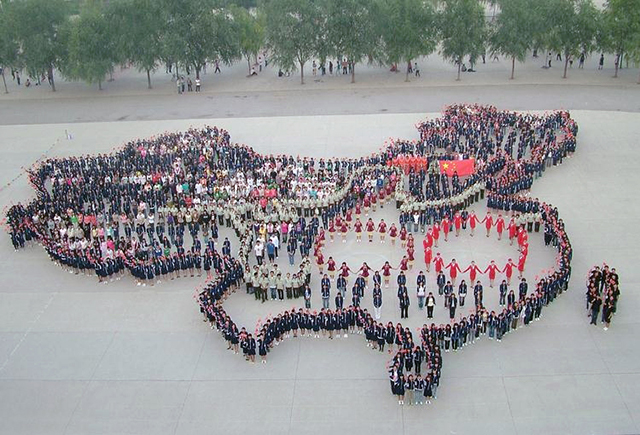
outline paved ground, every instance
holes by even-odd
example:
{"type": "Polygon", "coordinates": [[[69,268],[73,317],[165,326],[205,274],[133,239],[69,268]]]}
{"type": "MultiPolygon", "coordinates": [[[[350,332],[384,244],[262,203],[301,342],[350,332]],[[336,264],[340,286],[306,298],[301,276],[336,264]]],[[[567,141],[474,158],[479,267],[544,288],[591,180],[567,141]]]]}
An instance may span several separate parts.
{"type": "MultiPolygon", "coordinates": [[[[640,272],[632,265],[640,238],[634,224],[640,211],[632,190],[638,182],[640,114],[576,109],[572,113],[581,125],[577,155],[536,182],[533,194],[558,206],[575,248],[572,289],[545,311],[543,320],[496,343],[483,340],[459,353],[445,355],[442,385],[437,402],[425,409],[401,408],[390,394],[384,366],[387,357],[366,348],[360,336],[331,341],[304,339],[283,343],[271,354],[269,364],[252,366],[226,351],[222,339],[202,322],[191,295],[200,281],[194,278],[167,283],[151,288],[137,288],[129,278],[103,286],[93,278],[71,276],[50,263],[39,246],[13,253],[6,235],[0,236],[0,402],[0,434],[232,433],[310,433],[340,431],[391,433],[577,433],[640,433],[640,326],[638,322],[640,272]],[[619,311],[609,332],[589,326],[585,315],[583,279],[588,267],[606,259],[621,274],[622,294],[619,311]]],[[[270,116],[214,119],[190,119],[186,116],[211,113],[193,103],[181,103],[177,95],[92,97],[82,94],[40,102],[19,96],[0,107],[3,124],[29,123],[34,125],[0,125],[0,206],[31,197],[31,191],[19,171],[45,153],[60,155],[106,152],[127,139],[208,123],[229,128],[233,139],[250,144],[260,151],[353,156],[375,151],[387,137],[415,137],[414,124],[425,116],[423,111],[440,109],[428,98],[421,109],[419,92],[441,95],[444,103],[466,95],[465,101],[502,102],[509,107],[556,108],[564,97],[573,102],[594,102],[592,107],[638,111],[632,76],[626,85],[559,87],[557,100],[539,91],[542,85],[429,87],[368,89],[370,97],[344,104],[351,94],[344,88],[295,91],[261,92],[259,102],[236,104],[238,114],[270,116]],[[391,114],[336,116],[279,116],[378,112],[373,100],[386,103],[391,114]],[[115,120],[117,115],[143,120],[145,112],[152,119],[178,119],[170,121],[80,122],[88,120],[115,120]],[[103,118],[104,104],[116,113],[103,118]],[[65,129],[74,139],[65,140],[65,129]]],[[[466,261],[505,260],[513,252],[507,243],[464,236],[441,247],[442,255],[466,261]]],[[[362,246],[351,242],[330,247],[327,253],[350,262],[397,260],[399,253],[384,245],[362,246]]],[[[250,326],[260,318],[288,307],[290,303],[259,304],[239,293],[228,300],[228,308],[239,322],[250,326]]],[[[553,253],[533,237],[528,279],[553,263],[553,253]]],[[[394,295],[385,295],[384,319],[399,320],[394,295]]],[[[409,319],[411,326],[421,325],[423,317],[414,304],[409,319]]],[[[379,215],[392,220],[394,211],[387,208],[379,215]]],[[[497,302],[495,294],[488,296],[492,306],[497,302]]],[[[321,306],[316,294],[313,306],[321,306]]]]}

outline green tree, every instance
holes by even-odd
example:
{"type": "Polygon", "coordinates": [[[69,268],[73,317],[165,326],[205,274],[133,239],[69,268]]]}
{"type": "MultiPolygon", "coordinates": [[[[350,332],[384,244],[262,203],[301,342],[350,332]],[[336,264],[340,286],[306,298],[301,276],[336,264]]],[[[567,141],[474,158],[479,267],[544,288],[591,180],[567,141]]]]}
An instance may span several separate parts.
{"type": "Polygon", "coordinates": [[[366,58],[373,59],[380,56],[377,51],[380,47],[380,33],[376,24],[377,14],[373,11],[374,4],[368,0],[326,0],[326,29],[322,29],[328,33],[329,44],[337,55],[345,57],[351,64],[351,83],[355,83],[355,65],[366,58]]]}
{"type": "Polygon", "coordinates": [[[151,72],[156,70],[158,60],[162,57],[162,41],[164,26],[162,10],[158,2],[154,0],[125,0],[110,3],[107,7],[106,14],[114,31],[116,51],[123,61],[130,61],[141,71],[145,71],[147,76],[148,89],[152,89],[151,78],[151,72]]]}
{"type": "Polygon", "coordinates": [[[317,3],[311,0],[270,0],[265,4],[266,30],[267,41],[272,51],[274,62],[282,68],[289,70],[295,70],[299,65],[301,84],[304,84],[304,65],[316,54],[317,44],[316,39],[319,31],[318,24],[321,18],[320,10],[317,3]]]}
{"type": "Polygon", "coordinates": [[[439,15],[439,24],[441,44],[441,53],[444,58],[454,62],[458,67],[457,79],[459,82],[462,62],[465,56],[469,56],[472,61],[483,53],[486,33],[486,27],[483,6],[476,0],[443,0],[443,7],[439,15]]]}
{"type": "MultiPolygon", "coordinates": [[[[609,0],[606,5],[603,18],[603,36],[599,44],[603,50],[610,50],[614,52],[618,60],[615,64],[615,70],[614,77],[618,78],[618,70],[624,55],[629,55],[637,61],[640,60],[640,0],[609,0]]],[[[640,75],[638,81],[640,84],[640,75]]]]}
{"type": "Polygon", "coordinates": [[[5,75],[5,69],[17,66],[18,62],[18,47],[15,38],[13,22],[9,15],[9,11],[1,3],[0,5],[0,67],[5,93],[8,93],[5,75]]]}
{"type": "Polygon", "coordinates": [[[563,78],[567,77],[568,66],[571,59],[583,52],[591,52],[595,44],[600,18],[598,11],[591,0],[552,0],[554,14],[549,19],[552,24],[548,36],[548,47],[564,55],[564,67],[563,78]]]}
{"type": "Polygon", "coordinates": [[[58,66],[65,48],[61,36],[61,28],[66,23],[68,18],[65,0],[24,0],[9,3],[12,11],[12,16],[15,21],[16,37],[20,52],[20,60],[30,75],[39,78],[41,74],[46,72],[48,79],[53,91],[55,92],[54,69],[58,66]]]}
{"type": "Polygon", "coordinates": [[[216,59],[228,64],[240,55],[238,40],[230,16],[225,9],[214,9],[214,3],[210,0],[163,0],[162,5],[165,15],[165,22],[166,30],[163,34],[163,44],[164,58],[195,70],[196,78],[200,79],[200,73],[207,61],[216,59]]]}
{"type": "Polygon", "coordinates": [[[251,59],[255,60],[260,50],[265,44],[264,26],[262,20],[262,16],[257,13],[253,13],[242,7],[234,6],[231,10],[239,41],[239,46],[243,57],[247,59],[248,71],[250,74],[251,68],[251,59]]]}
{"type": "Polygon", "coordinates": [[[111,23],[98,7],[88,7],[82,10],[80,17],[69,22],[67,51],[64,62],[61,66],[62,73],[70,79],[81,80],[91,84],[98,83],[98,89],[102,90],[102,83],[108,73],[112,70],[116,55],[115,44],[116,40],[111,23]]]}
{"type": "MultiPolygon", "coordinates": [[[[425,56],[430,54],[435,50],[437,42],[437,29],[434,9],[430,3],[419,0],[381,0],[379,9],[381,21],[379,26],[382,30],[383,54],[383,60],[388,63],[395,64],[402,62],[410,64],[412,60],[420,56],[425,56]]],[[[405,81],[409,82],[409,70],[407,66],[405,81]]]]}
{"type": "Polygon", "coordinates": [[[536,10],[536,6],[540,3],[539,0],[498,0],[501,11],[496,20],[495,24],[491,30],[489,41],[491,49],[494,53],[499,53],[511,59],[511,74],[510,79],[514,79],[515,67],[515,61],[524,62],[528,51],[533,45],[535,27],[531,21],[531,17],[540,13],[536,10]]]}

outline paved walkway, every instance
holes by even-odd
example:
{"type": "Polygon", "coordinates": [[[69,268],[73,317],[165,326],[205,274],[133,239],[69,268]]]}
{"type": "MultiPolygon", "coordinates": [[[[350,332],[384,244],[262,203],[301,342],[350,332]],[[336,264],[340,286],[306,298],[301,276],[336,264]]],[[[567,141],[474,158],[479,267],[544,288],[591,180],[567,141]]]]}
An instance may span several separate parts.
{"type": "Polygon", "coordinates": [[[440,111],[447,104],[462,102],[483,102],[514,110],[565,108],[571,109],[640,111],[640,87],[637,83],[638,69],[621,69],[619,79],[613,79],[613,56],[607,56],[604,70],[597,70],[597,56],[587,59],[584,69],[571,68],[568,79],[562,79],[562,63],[554,60],[550,69],[541,69],[545,56],[516,65],[516,80],[509,80],[511,63],[504,59],[477,64],[477,73],[463,73],[461,81],[455,82],[456,71],[453,65],[442,60],[439,55],[434,54],[419,61],[422,76],[405,83],[403,73],[390,73],[388,67],[357,64],[356,69],[356,84],[350,84],[350,76],[312,76],[310,63],[306,71],[306,84],[301,86],[297,75],[278,79],[276,69],[270,65],[257,77],[246,77],[246,62],[239,62],[229,67],[222,67],[222,74],[213,74],[211,68],[203,78],[203,92],[178,95],[174,83],[162,66],[153,76],[154,89],[147,90],[145,74],[132,69],[115,71],[113,82],[106,83],[102,92],[96,87],[77,82],[67,83],[59,77],[58,92],[52,93],[48,86],[20,88],[9,78],[10,94],[0,94],[0,125],[115,121],[274,116],[391,113],[419,113],[440,111]]]}
{"type": "MultiPolygon", "coordinates": [[[[144,288],[136,287],[130,278],[100,286],[95,278],[71,276],[54,266],[38,246],[13,253],[6,235],[0,236],[0,372],[0,433],[14,434],[219,433],[322,433],[349,431],[355,433],[513,433],[640,433],[640,347],[637,343],[640,273],[634,263],[640,239],[635,222],[640,210],[632,196],[638,182],[640,114],[619,112],[573,111],[581,127],[577,154],[536,182],[533,194],[558,206],[575,248],[573,281],[570,290],[545,311],[543,320],[506,337],[501,343],[484,340],[456,354],[446,354],[442,384],[437,401],[428,408],[399,407],[390,393],[384,366],[387,357],[366,348],[360,336],[337,340],[289,340],[271,354],[269,364],[251,366],[226,350],[222,339],[202,322],[192,295],[199,281],[194,278],[144,288]],[[619,311],[609,331],[589,326],[585,315],[583,279],[588,267],[605,259],[620,272],[622,294],[619,311]]],[[[51,156],[103,152],[128,139],[208,123],[228,128],[233,138],[264,152],[304,153],[318,156],[367,154],[376,150],[387,137],[415,137],[414,124],[425,116],[420,113],[337,116],[290,116],[232,119],[79,123],[46,124],[40,112],[33,114],[35,126],[0,126],[0,186],[6,183],[55,143],[51,156]],[[73,140],[64,139],[65,129],[72,134],[73,140]]],[[[465,262],[473,258],[482,263],[494,258],[500,261],[513,253],[504,241],[463,237],[442,246],[442,254],[465,262]]],[[[242,323],[248,325],[291,304],[279,303],[259,304],[239,293],[228,300],[228,310],[242,323]]],[[[378,260],[399,255],[378,242],[371,247],[337,243],[326,252],[349,261],[378,260]]],[[[539,237],[532,237],[528,280],[553,262],[553,252],[544,248],[539,237]]],[[[0,192],[0,206],[32,197],[23,176],[0,192]]],[[[384,318],[399,321],[394,295],[385,294],[384,318]]],[[[424,318],[415,305],[410,310],[410,324],[417,327],[424,318]]],[[[164,115],[173,109],[164,104],[155,107],[164,115]]],[[[578,90],[586,99],[592,88],[583,87],[578,90]]],[[[385,220],[393,218],[393,210],[384,209],[385,220]]],[[[496,294],[488,294],[489,304],[496,305],[496,294]]],[[[151,98],[138,101],[136,107],[145,107],[151,98]]],[[[321,306],[317,294],[313,306],[321,306]]],[[[444,320],[442,306],[436,312],[444,320]]]]}

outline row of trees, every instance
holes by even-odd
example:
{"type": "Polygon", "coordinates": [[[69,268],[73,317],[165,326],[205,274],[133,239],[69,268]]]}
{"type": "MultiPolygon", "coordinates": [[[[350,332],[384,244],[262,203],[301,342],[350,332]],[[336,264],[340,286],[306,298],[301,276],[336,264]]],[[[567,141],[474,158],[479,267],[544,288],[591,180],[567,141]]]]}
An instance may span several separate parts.
{"type": "Polygon", "coordinates": [[[624,55],[637,62],[640,58],[640,0],[609,0],[603,10],[596,8],[591,0],[422,0],[262,0],[255,9],[251,0],[85,0],[79,14],[70,15],[66,0],[15,0],[0,3],[0,66],[26,70],[33,78],[45,75],[55,92],[54,70],[60,71],[66,78],[101,84],[117,64],[132,63],[147,74],[148,85],[151,89],[151,73],[159,64],[166,63],[193,70],[198,78],[205,63],[214,60],[228,64],[244,56],[250,69],[260,50],[268,49],[274,62],[285,70],[300,70],[300,82],[304,84],[304,65],[317,57],[323,66],[329,58],[348,59],[351,66],[351,79],[355,82],[355,64],[365,61],[388,65],[406,64],[438,50],[443,57],[457,65],[459,79],[463,60],[468,59],[472,64],[482,55],[496,53],[507,57],[512,61],[511,78],[514,78],[516,61],[522,62],[530,50],[551,51],[564,54],[566,76],[569,59],[597,49],[617,54],[615,76],[624,55]],[[492,3],[500,12],[493,20],[486,20],[484,3],[492,3]]]}

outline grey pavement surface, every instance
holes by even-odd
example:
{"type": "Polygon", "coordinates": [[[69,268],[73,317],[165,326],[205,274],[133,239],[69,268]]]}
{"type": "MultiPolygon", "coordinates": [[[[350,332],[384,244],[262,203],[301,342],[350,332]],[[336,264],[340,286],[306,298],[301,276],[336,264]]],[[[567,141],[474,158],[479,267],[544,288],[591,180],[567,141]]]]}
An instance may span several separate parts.
{"type": "Polygon", "coordinates": [[[639,69],[632,67],[621,69],[617,79],[613,78],[613,56],[607,54],[604,70],[597,70],[598,54],[588,58],[583,69],[577,69],[577,61],[566,79],[562,79],[562,63],[554,60],[550,69],[541,68],[546,55],[517,64],[515,80],[509,80],[511,62],[505,59],[477,64],[475,73],[463,73],[461,82],[455,81],[456,71],[453,65],[442,60],[438,54],[419,59],[421,77],[413,77],[405,84],[404,73],[391,73],[388,67],[360,64],[356,65],[356,84],[350,84],[350,76],[338,75],[312,76],[310,64],[305,68],[306,84],[300,85],[298,75],[278,79],[276,67],[270,64],[256,77],[246,77],[246,61],[223,67],[220,75],[210,71],[202,76],[203,92],[178,95],[170,74],[162,66],[153,76],[154,89],[147,90],[146,75],[132,68],[114,71],[114,82],[104,83],[104,91],[98,91],[95,85],[65,81],[58,76],[58,91],[53,94],[48,86],[18,87],[9,75],[9,94],[0,93],[0,125],[87,122],[279,116],[439,112],[445,105],[463,102],[480,102],[511,110],[533,110],[560,109],[640,111],[639,69]]]}
{"type": "MultiPolygon", "coordinates": [[[[13,253],[6,233],[0,237],[0,434],[71,434],[314,433],[341,432],[393,434],[406,433],[630,434],[640,432],[640,326],[638,322],[640,273],[634,265],[640,239],[636,224],[640,206],[633,200],[638,182],[640,114],[597,110],[573,110],[580,127],[577,154],[536,182],[532,194],[558,206],[575,249],[571,290],[545,310],[541,321],[510,334],[500,344],[484,339],[460,352],[446,354],[438,400],[427,408],[400,407],[390,394],[384,366],[389,356],[368,349],[360,335],[338,340],[297,339],[285,341],[270,354],[268,365],[251,365],[226,350],[223,339],[202,322],[192,294],[202,280],[186,279],[140,288],[129,278],[100,286],[95,278],[70,275],[52,264],[39,246],[13,253]],[[584,307],[584,278],[589,267],[605,260],[620,272],[622,297],[610,330],[589,326],[584,307]]],[[[332,90],[317,103],[305,87],[308,107],[336,97],[335,106],[321,108],[328,116],[282,116],[281,107],[256,102],[254,110],[269,117],[231,117],[161,121],[78,122],[95,117],[106,98],[54,97],[58,108],[48,108],[44,101],[10,100],[16,114],[4,124],[15,124],[20,115],[35,121],[0,127],[0,206],[27,199],[33,195],[20,171],[45,153],[56,156],[107,152],[127,140],[208,123],[228,128],[234,141],[244,142],[261,151],[324,156],[365,154],[376,151],[388,137],[416,138],[415,123],[426,116],[430,102],[412,112],[343,116],[341,89],[332,90]],[[74,139],[65,140],[65,129],[74,139]]],[[[465,264],[472,258],[482,264],[496,258],[499,263],[515,253],[507,242],[464,235],[441,245],[442,255],[465,264]]],[[[385,258],[398,262],[399,250],[378,243],[357,245],[351,238],[347,244],[336,242],[325,253],[345,261],[379,263],[385,258]]],[[[239,323],[251,327],[259,319],[295,304],[288,302],[259,303],[239,292],[226,301],[227,309],[239,323]]],[[[158,114],[154,119],[181,118],[171,102],[179,96],[157,97],[116,97],[119,112],[140,120],[138,107],[158,114]]],[[[532,238],[527,280],[554,263],[554,251],[545,248],[540,235],[532,238]]],[[[551,110],[558,105],[526,86],[513,86],[514,92],[527,96],[504,103],[551,110]]],[[[620,109],[634,113],[636,87],[616,86],[620,109]]],[[[382,319],[400,320],[393,291],[386,293],[382,319]]],[[[411,91],[396,91],[387,86],[371,95],[387,95],[396,110],[411,91]]],[[[574,98],[588,101],[598,86],[576,86],[574,98]]],[[[413,303],[408,324],[416,328],[425,319],[413,303]]],[[[480,102],[493,93],[509,93],[498,85],[483,87],[480,102]]],[[[370,102],[364,99],[351,107],[352,113],[370,113],[370,102]]],[[[474,88],[461,86],[459,95],[437,87],[432,90],[453,99],[474,88]]],[[[282,108],[293,98],[288,90],[281,96],[275,90],[269,98],[282,98],[282,108]]],[[[604,108],[615,100],[606,91],[597,93],[604,108]]],[[[393,220],[395,212],[387,207],[375,216],[393,220]]],[[[497,295],[488,292],[489,305],[497,306],[497,295]]],[[[447,314],[441,306],[435,313],[442,322],[447,314]]],[[[316,114],[300,106],[297,115],[316,114]]],[[[322,306],[316,293],[312,306],[322,306]]],[[[2,119],[9,112],[1,103],[2,119]]]]}

